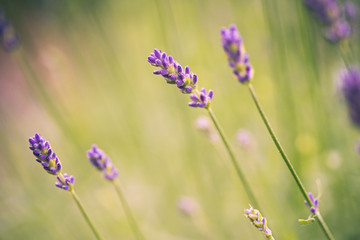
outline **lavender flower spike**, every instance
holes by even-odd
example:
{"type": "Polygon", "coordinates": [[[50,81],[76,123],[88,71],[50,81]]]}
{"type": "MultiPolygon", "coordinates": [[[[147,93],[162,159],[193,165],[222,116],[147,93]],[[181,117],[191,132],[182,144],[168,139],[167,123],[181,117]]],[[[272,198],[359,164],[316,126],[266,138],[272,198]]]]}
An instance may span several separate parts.
{"type": "Polygon", "coordinates": [[[165,79],[168,84],[176,84],[179,89],[180,89],[182,93],[192,93],[196,88],[197,81],[198,79],[197,75],[190,72],[190,68],[186,65],[185,69],[173,59],[173,57],[155,48],[152,53],[148,57],[148,61],[152,66],[159,67],[159,69],[152,72],[156,75],[162,75],[165,79]]]}
{"type": "Polygon", "coordinates": [[[341,89],[347,104],[350,116],[354,124],[358,127],[360,127],[360,71],[358,68],[352,67],[352,68],[344,70],[342,72],[341,76],[340,89],[341,89]]]}
{"type": "Polygon", "coordinates": [[[190,95],[190,99],[193,101],[188,104],[191,107],[198,107],[208,109],[210,106],[211,101],[213,97],[213,90],[209,90],[208,94],[205,88],[202,88],[200,92],[196,91],[196,92],[190,95]]]}
{"type": "Polygon", "coordinates": [[[254,72],[252,67],[249,62],[249,58],[247,54],[241,37],[235,25],[231,25],[228,29],[222,27],[221,34],[222,46],[228,58],[229,67],[233,68],[233,73],[238,79],[241,83],[247,83],[253,78],[254,72]]]}
{"type": "Polygon", "coordinates": [[[66,173],[62,174],[64,175],[58,175],[57,178],[58,182],[55,183],[56,188],[57,187],[71,192],[73,189],[74,181],[74,177],[72,176],[70,176],[66,173]]]}
{"type": "Polygon", "coordinates": [[[266,218],[262,217],[261,212],[260,214],[259,210],[255,209],[250,205],[250,208],[244,210],[245,214],[245,215],[258,230],[263,232],[267,239],[275,240],[270,229],[268,227],[266,218]]]}
{"type": "Polygon", "coordinates": [[[105,153],[94,144],[90,150],[88,152],[88,157],[91,164],[104,173],[104,177],[109,180],[113,180],[118,176],[119,172],[112,163],[110,159],[105,153]]]}
{"type": "Polygon", "coordinates": [[[9,52],[15,49],[19,46],[19,40],[18,36],[15,31],[11,23],[7,20],[3,11],[1,7],[0,8],[0,41],[2,46],[4,50],[9,52]]]}
{"type": "Polygon", "coordinates": [[[35,137],[29,138],[29,141],[30,145],[29,149],[32,150],[37,162],[39,162],[48,173],[54,175],[59,175],[61,172],[62,166],[56,154],[51,148],[49,142],[47,141],[37,133],[33,136],[35,137]]]}

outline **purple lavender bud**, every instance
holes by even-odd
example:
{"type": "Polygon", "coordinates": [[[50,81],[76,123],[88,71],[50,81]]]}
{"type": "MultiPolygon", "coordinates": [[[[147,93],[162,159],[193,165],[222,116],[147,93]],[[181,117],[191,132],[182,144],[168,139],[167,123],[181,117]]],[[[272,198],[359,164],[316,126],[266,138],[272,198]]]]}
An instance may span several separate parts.
{"type": "Polygon", "coordinates": [[[343,20],[344,19],[340,19],[334,23],[328,28],[326,33],[325,35],[328,40],[333,43],[335,43],[335,44],[347,39],[350,36],[351,32],[351,28],[347,21],[343,20]]]}
{"type": "Polygon", "coordinates": [[[354,126],[360,127],[360,70],[357,68],[353,67],[349,69],[342,70],[340,77],[340,88],[343,94],[348,107],[349,114],[353,123],[356,125],[354,126]]]}
{"type": "Polygon", "coordinates": [[[197,84],[198,78],[196,74],[193,75],[193,80],[195,86],[197,84]]]}
{"type": "Polygon", "coordinates": [[[185,69],[185,74],[190,74],[190,70],[189,66],[186,66],[185,69]]]}
{"type": "Polygon", "coordinates": [[[40,163],[46,171],[50,174],[57,175],[61,173],[61,164],[56,154],[50,147],[50,146],[49,142],[45,141],[46,140],[39,135],[41,134],[36,133],[33,138],[29,138],[29,145],[30,143],[29,149],[33,151],[33,155],[36,157],[36,161],[40,163]]]}
{"type": "Polygon", "coordinates": [[[73,190],[74,182],[74,178],[73,176],[69,176],[66,172],[65,174],[61,174],[57,176],[57,180],[58,180],[55,184],[55,186],[62,189],[67,191],[71,191],[73,190]]]}
{"type": "Polygon", "coordinates": [[[189,101],[188,106],[193,107],[197,107],[197,103],[195,102],[190,102],[189,101]]]}
{"type": "Polygon", "coordinates": [[[228,58],[229,67],[233,68],[233,73],[238,79],[241,83],[248,83],[253,77],[253,68],[249,63],[249,59],[242,41],[242,39],[235,25],[230,25],[229,29],[223,28],[221,31],[221,35],[222,45],[225,52],[228,58]]]}
{"type": "Polygon", "coordinates": [[[157,70],[153,71],[153,74],[158,75],[160,75],[162,71],[162,69],[157,70]]]}
{"type": "Polygon", "coordinates": [[[310,210],[314,215],[316,211],[316,208],[315,207],[311,207],[310,210]]]}
{"type": "Polygon", "coordinates": [[[103,172],[105,178],[109,180],[113,180],[118,176],[119,172],[114,166],[111,161],[105,153],[94,144],[87,154],[89,159],[90,163],[98,169],[98,170],[103,172]]]}
{"type": "Polygon", "coordinates": [[[161,58],[161,54],[159,50],[155,48],[153,52],[154,52],[154,53],[157,58],[161,58]]]}
{"type": "Polygon", "coordinates": [[[183,71],[183,69],[181,65],[178,65],[178,70],[177,68],[178,72],[178,73],[182,73],[183,71]]]}

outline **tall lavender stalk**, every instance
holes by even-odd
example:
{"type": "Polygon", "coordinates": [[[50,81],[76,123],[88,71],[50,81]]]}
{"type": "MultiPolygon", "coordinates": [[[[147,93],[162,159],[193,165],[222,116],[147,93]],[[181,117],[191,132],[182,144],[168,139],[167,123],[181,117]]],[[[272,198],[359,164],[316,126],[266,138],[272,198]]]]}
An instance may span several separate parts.
{"type": "Polygon", "coordinates": [[[118,176],[119,172],[112,163],[109,157],[100,149],[94,144],[91,149],[87,153],[90,163],[96,168],[103,173],[104,178],[110,181],[113,185],[117,193],[125,212],[126,216],[133,231],[136,237],[136,239],[141,240],[145,239],[137,224],[135,219],[132,214],[129,206],[124,195],[121,187],[118,181],[116,181],[116,177],[118,176]]]}
{"type": "MultiPolygon", "coordinates": [[[[238,78],[239,82],[248,86],[250,93],[258,111],[271,137],[284,161],[295,181],[306,202],[308,203],[310,210],[315,207],[314,203],[309,196],[306,190],[299,177],[286,154],[273,130],[267,117],[265,113],[262,108],[258,99],[254,88],[250,82],[253,77],[253,71],[252,67],[249,62],[249,58],[244,46],[241,36],[237,30],[236,26],[232,25],[228,28],[230,29],[222,28],[221,33],[222,45],[227,56],[230,67],[233,68],[234,75],[238,78]]],[[[316,215],[316,219],[324,233],[328,239],[333,240],[334,238],[327,225],[321,215],[318,209],[314,214],[316,215]]]]}
{"type": "Polygon", "coordinates": [[[152,73],[156,75],[162,75],[168,84],[176,85],[181,92],[185,94],[190,94],[191,101],[188,105],[195,108],[202,108],[208,111],[208,113],[216,128],[223,142],[238,176],[251,202],[259,208],[259,205],[242,170],[228,141],[210,106],[214,92],[211,90],[207,91],[203,87],[199,92],[197,85],[198,79],[197,75],[191,72],[188,66],[184,68],[174,60],[172,56],[168,55],[164,52],[159,51],[157,48],[148,56],[148,61],[152,66],[160,68],[152,73]]]}
{"type": "Polygon", "coordinates": [[[96,238],[99,240],[104,239],[100,235],[91,221],[74,189],[74,177],[70,176],[66,173],[62,174],[62,167],[61,163],[56,154],[52,149],[48,141],[47,141],[37,133],[33,137],[29,138],[30,147],[29,147],[32,151],[34,156],[36,157],[36,161],[40,163],[46,172],[52,175],[55,175],[57,179],[55,186],[64,190],[69,191],[74,200],[82,214],[92,231],[96,238]]]}

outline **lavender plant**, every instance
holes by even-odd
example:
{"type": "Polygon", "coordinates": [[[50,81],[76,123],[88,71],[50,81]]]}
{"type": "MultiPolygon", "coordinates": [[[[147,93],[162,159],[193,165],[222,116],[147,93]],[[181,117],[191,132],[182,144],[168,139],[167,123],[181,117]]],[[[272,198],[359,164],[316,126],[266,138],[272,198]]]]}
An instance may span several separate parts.
{"type": "MultiPolygon", "coordinates": [[[[247,74],[247,72],[253,72],[251,65],[249,63],[249,58],[247,54],[241,37],[235,25],[231,25],[229,29],[223,28],[221,31],[221,39],[223,47],[228,59],[230,67],[234,70],[234,74],[241,83],[248,86],[250,93],[260,115],[269,133],[296,183],[305,200],[307,201],[310,207],[315,207],[303,185],[299,177],[287,156],[280,143],[271,126],[269,121],[262,108],[258,99],[254,88],[251,83],[251,81],[253,78],[253,74],[247,74]],[[242,76],[250,76],[245,78],[239,78],[239,75],[235,71],[238,71],[238,68],[242,69],[242,76]]],[[[320,226],[328,239],[334,239],[334,238],[328,227],[322,217],[319,211],[316,211],[316,218],[320,226]]]]}
{"type": "MultiPolygon", "coordinates": [[[[198,108],[202,108],[208,111],[208,113],[220,136],[231,159],[233,165],[239,177],[250,200],[259,207],[259,205],[251,189],[249,184],[244,175],[240,167],[231,147],[210,106],[214,93],[212,90],[206,91],[205,87],[199,91],[197,87],[198,78],[197,75],[191,72],[189,67],[187,65],[184,70],[182,66],[174,60],[172,56],[168,55],[164,52],[162,52],[155,48],[152,53],[148,57],[148,61],[152,66],[160,68],[152,72],[156,75],[161,75],[165,79],[168,84],[176,85],[181,92],[185,94],[190,94],[191,102],[187,103],[191,107],[198,108]]],[[[239,70],[239,76],[243,76],[243,72],[239,70]]]]}
{"type": "Polygon", "coordinates": [[[344,96],[345,100],[347,104],[349,114],[351,119],[355,126],[359,127],[360,129],[360,71],[358,68],[352,67],[349,69],[343,69],[340,78],[340,88],[344,96]]]}
{"type": "Polygon", "coordinates": [[[272,232],[268,227],[266,218],[262,216],[259,210],[255,209],[250,205],[250,208],[244,210],[244,214],[259,231],[263,232],[266,238],[271,240],[275,240],[275,238],[273,236],[272,232]]]}
{"type": "Polygon", "coordinates": [[[94,144],[91,148],[87,153],[90,163],[96,168],[103,173],[103,177],[108,180],[111,181],[117,193],[125,212],[126,216],[135,235],[136,239],[140,240],[145,239],[139,228],[137,224],[135,219],[132,214],[119,183],[116,181],[117,175],[118,177],[119,172],[112,163],[109,157],[100,149],[94,144]]]}
{"type": "Polygon", "coordinates": [[[33,137],[29,138],[30,147],[29,147],[35,157],[37,162],[40,163],[46,172],[52,175],[55,175],[57,179],[55,186],[69,192],[73,198],[80,210],[89,226],[97,239],[103,239],[98,232],[91,221],[82,205],[79,198],[75,192],[74,187],[74,182],[75,180],[73,176],[70,176],[66,173],[62,174],[62,167],[61,163],[56,154],[52,149],[48,141],[47,141],[37,133],[33,137]]]}

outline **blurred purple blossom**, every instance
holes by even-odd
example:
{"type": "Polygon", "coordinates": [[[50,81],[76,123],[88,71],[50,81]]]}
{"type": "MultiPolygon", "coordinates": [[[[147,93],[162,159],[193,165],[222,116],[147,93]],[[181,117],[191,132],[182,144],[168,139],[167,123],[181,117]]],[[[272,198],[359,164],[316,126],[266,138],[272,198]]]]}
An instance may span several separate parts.
{"type": "Polygon", "coordinates": [[[341,89],[347,104],[350,116],[354,124],[358,127],[360,127],[360,71],[358,68],[352,67],[353,68],[342,70],[342,71],[340,75],[340,89],[341,89]]]}
{"type": "Polygon", "coordinates": [[[351,21],[355,20],[357,16],[358,10],[357,6],[351,1],[347,1],[344,3],[344,7],[345,17],[350,21],[351,21]]]}
{"type": "Polygon", "coordinates": [[[347,20],[351,21],[355,18],[356,14],[356,7],[353,3],[349,2],[345,3],[343,7],[342,7],[337,0],[304,0],[306,5],[325,25],[325,38],[331,42],[336,44],[341,42],[349,38],[352,32],[352,28],[347,20]]]}
{"type": "Polygon", "coordinates": [[[185,196],[181,196],[178,201],[177,204],[177,208],[181,214],[187,217],[190,217],[197,213],[199,207],[197,202],[193,198],[185,196]]]}
{"type": "Polygon", "coordinates": [[[2,46],[4,50],[9,52],[15,49],[19,46],[19,39],[12,25],[7,19],[2,8],[0,7],[0,41],[2,46]]]}
{"type": "Polygon", "coordinates": [[[239,129],[236,134],[236,141],[239,146],[245,150],[250,151],[248,150],[252,150],[255,146],[255,140],[251,132],[245,129],[239,129]]]}
{"type": "Polygon", "coordinates": [[[230,25],[229,29],[223,28],[221,30],[221,39],[223,48],[228,58],[229,65],[233,70],[234,75],[236,76],[241,83],[245,83],[250,81],[253,77],[254,72],[252,67],[249,62],[249,57],[246,51],[241,37],[235,25],[230,25]]]}
{"type": "Polygon", "coordinates": [[[343,40],[348,38],[351,34],[351,27],[347,21],[342,19],[340,19],[335,22],[329,27],[328,27],[327,31],[325,35],[326,38],[333,43],[338,43],[343,40]]]}
{"type": "Polygon", "coordinates": [[[104,177],[109,180],[113,180],[118,176],[119,172],[112,163],[109,157],[100,149],[94,144],[87,154],[89,159],[90,163],[94,166],[100,171],[104,173],[104,177]]]}

